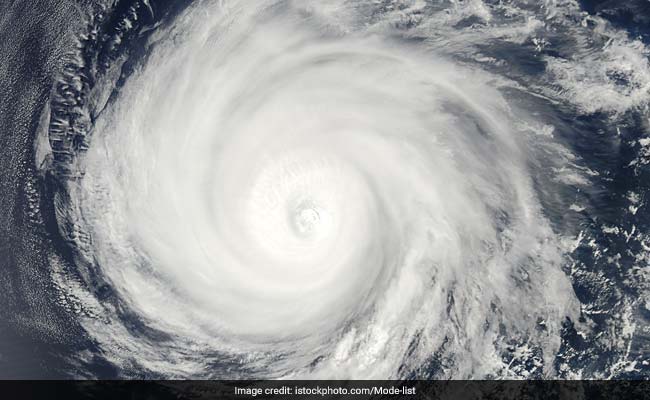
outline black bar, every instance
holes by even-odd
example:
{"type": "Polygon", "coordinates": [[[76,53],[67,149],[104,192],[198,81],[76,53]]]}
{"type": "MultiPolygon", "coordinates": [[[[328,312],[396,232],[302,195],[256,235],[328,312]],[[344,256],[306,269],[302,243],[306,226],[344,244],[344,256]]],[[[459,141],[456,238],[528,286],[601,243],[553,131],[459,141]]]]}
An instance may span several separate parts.
{"type": "Polygon", "coordinates": [[[53,399],[92,399],[163,400],[170,399],[179,400],[238,399],[242,400],[259,399],[437,399],[563,399],[571,400],[578,399],[596,400],[601,399],[650,399],[650,381],[323,381],[309,381],[284,380],[280,381],[0,381],[0,399],[48,400],[53,399]]]}

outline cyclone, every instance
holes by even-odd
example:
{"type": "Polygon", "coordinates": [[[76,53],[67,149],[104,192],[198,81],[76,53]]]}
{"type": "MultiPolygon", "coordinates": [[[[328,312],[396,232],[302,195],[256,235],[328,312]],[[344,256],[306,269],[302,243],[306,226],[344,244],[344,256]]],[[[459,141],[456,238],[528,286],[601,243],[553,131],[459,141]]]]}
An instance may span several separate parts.
{"type": "MultiPolygon", "coordinates": [[[[51,93],[34,149],[40,173],[52,182],[53,234],[66,250],[50,255],[49,280],[90,344],[67,359],[81,370],[99,359],[120,377],[227,379],[458,379],[603,377],[573,350],[592,333],[596,344],[643,356],[643,347],[633,347],[628,325],[618,325],[620,342],[598,342],[599,320],[588,320],[596,297],[578,278],[591,269],[578,253],[601,242],[586,238],[587,219],[608,233],[619,232],[586,214],[598,208],[594,180],[611,176],[588,165],[568,138],[581,134],[581,118],[565,118],[567,110],[583,115],[600,113],[620,131],[622,115],[645,107],[644,76],[633,71],[633,46],[619,37],[606,46],[628,46],[614,57],[630,73],[620,80],[634,83],[628,93],[610,81],[589,87],[602,76],[546,53],[544,74],[503,73],[506,63],[481,53],[494,41],[504,40],[513,46],[529,43],[539,55],[550,45],[539,32],[555,32],[534,16],[530,3],[501,9],[477,1],[455,2],[447,9],[435,2],[297,1],[198,0],[163,14],[156,2],[135,2],[109,47],[89,46],[103,37],[89,28],[77,48],[88,48],[74,57],[51,93]],[[501,16],[511,16],[524,15],[508,26],[475,33],[501,16]]],[[[545,21],[582,15],[574,3],[544,2],[545,21]]],[[[87,21],[89,27],[111,21],[110,4],[87,21]]],[[[593,253],[614,264],[624,257],[603,247],[593,253]]],[[[631,207],[641,207],[638,194],[625,192],[631,207]]],[[[642,364],[619,365],[620,372],[642,364]]],[[[591,30],[595,19],[578,26],[591,30]]]]}
{"type": "MultiPolygon", "coordinates": [[[[76,165],[84,174],[71,190],[74,223],[92,238],[91,257],[124,302],[155,329],[170,335],[154,360],[159,366],[170,353],[187,363],[179,374],[206,373],[203,361],[191,355],[194,347],[233,357],[254,357],[245,366],[261,377],[398,377],[401,360],[412,348],[407,367],[415,369],[448,340],[457,354],[453,373],[460,377],[494,373],[489,366],[501,324],[537,343],[543,351],[556,352],[558,328],[551,323],[543,334],[534,333],[537,320],[527,320],[530,313],[555,322],[572,309],[572,289],[559,269],[560,248],[539,208],[526,165],[526,152],[512,123],[512,112],[501,94],[484,83],[491,77],[456,66],[434,52],[401,46],[392,39],[370,32],[327,32],[328,18],[302,18],[303,7],[298,3],[206,4],[193,6],[170,30],[161,33],[146,63],[134,73],[95,125],[91,146],[76,165]],[[532,305],[517,305],[518,297],[529,297],[532,305]],[[492,307],[504,314],[486,317],[492,307]]],[[[141,346],[140,339],[110,332],[116,347],[131,351],[141,346]]]]}

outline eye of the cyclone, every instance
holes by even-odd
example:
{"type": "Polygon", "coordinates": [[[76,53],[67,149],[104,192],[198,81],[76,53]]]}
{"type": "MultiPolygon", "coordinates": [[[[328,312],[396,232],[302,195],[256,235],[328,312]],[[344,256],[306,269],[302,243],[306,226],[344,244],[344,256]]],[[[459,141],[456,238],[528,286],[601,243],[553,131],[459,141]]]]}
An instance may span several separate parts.
{"type": "Polygon", "coordinates": [[[290,216],[292,225],[298,235],[305,237],[309,237],[316,233],[319,229],[323,227],[322,224],[326,218],[326,211],[322,208],[316,205],[309,200],[304,200],[296,206],[290,216]]]}

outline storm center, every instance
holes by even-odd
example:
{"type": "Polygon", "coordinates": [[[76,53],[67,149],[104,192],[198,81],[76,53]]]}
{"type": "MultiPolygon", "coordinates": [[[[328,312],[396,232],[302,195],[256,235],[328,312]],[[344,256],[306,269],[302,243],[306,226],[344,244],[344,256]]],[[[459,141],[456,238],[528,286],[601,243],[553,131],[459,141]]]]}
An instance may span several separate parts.
{"type": "Polygon", "coordinates": [[[323,217],[324,211],[316,205],[310,202],[302,202],[294,209],[291,216],[290,216],[293,229],[299,236],[310,236],[319,230],[323,217]]]}

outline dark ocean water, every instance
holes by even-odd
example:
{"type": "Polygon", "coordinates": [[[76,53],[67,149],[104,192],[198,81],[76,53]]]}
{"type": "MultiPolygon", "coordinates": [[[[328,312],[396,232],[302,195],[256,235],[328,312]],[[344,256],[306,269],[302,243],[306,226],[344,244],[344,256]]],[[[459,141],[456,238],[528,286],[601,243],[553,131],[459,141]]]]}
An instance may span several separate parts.
{"type": "MultiPolygon", "coordinates": [[[[52,280],[53,261],[70,276],[76,276],[96,299],[117,309],[117,314],[132,335],[164,340],[166,334],[153,330],[124,303],[104,275],[80,262],[69,234],[75,229],[56,215],[69,204],[65,182],[76,177],[70,160],[91,146],[93,125],[107,103],[112,103],[133,71],[146,64],[150,49],[147,44],[160,27],[169,26],[190,3],[183,1],[123,1],[107,2],[60,0],[8,1],[0,2],[0,378],[43,378],[104,377],[154,378],[167,376],[164,371],[149,370],[134,362],[118,365],[106,357],[105,349],[79,320],[90,317],[84,297],[52,280]],[[110,89],[97,93],[93,88],[108,81],[110,89]],[[50,151],[37,144],[39,138],[48,138],[50,151]]],[[[594,60],[586,67],[596,69],[609,60],[597,56],[603,49],[595,35],[586,42],[565,20],[561,25],[550,18],[537,37],[548,39],[544,46],[528,37],[520,42],[495,39],[473,42],[444,38],[433,44],[459,62],[467,63],[520,84],[519,88],[504,89],[504,97],[534,113],[539,120],[554,127],[553,138],[577,156],[571,164],[586,177],[586,183],[556,185],[557,176],[549,174],[556,161],[545,159],[541,148],[529,169],[544,212],[556,232],[577,241],[563,268],[581,305],[580,321],[564,319],[560,348],[554,362],[558,377],[573,378],[572,371],[586,378],[650,378],[650,264],[650,220],[647,215],[647,198],[650,182],[650,146],[643,140],[649,136],[647,80],[616,70],[617,59],[611,61],[609,81],[586,84],[556,80],[549,73],[549,59],[569,59],[577,53],[594,60]],[[595,101],[606,106],[592,107],[579,93],[598,84],[611,86],[620,97],[595,101]],[[620,103],[634,95],[639,100],[627,107],[620,103]],[[478,55],[498,61],[485,63],[477,62],[478,55]],[[592,328],[588,333],[575,325],[586,324],[592,328]]],[[[609,21],[609,28],[639,44],[628,49],[647,61],[650,38],[650,2],[639,0],[630,2],[606,1],[580,1],[583,12],[609,21]]],[[[509,21],[495,9],[493,19],[488,22],[470,14],[454,26],[463,36],[467,26],[508,27],[509,21]]],[[[502,356],[513,369],[534,370],[534,356],[518,358],[514,354],[502,356]]],[[[414,377],[434,376],[445,362],[433,359],[414,377]]],[[[511,2],[516,9],[536,10],[537,2],[511,2]]],[[[431,10],[451,9],[453,2],[431,1],[431,10]]],[[[481,4],[489,10],[498,2],[485,0],[481,4]]],[[[610,92],[594,91],[594,96],[608,96],[610,92]]],[[[570,13],[560,6],[558,13],[570,13]]]]}

